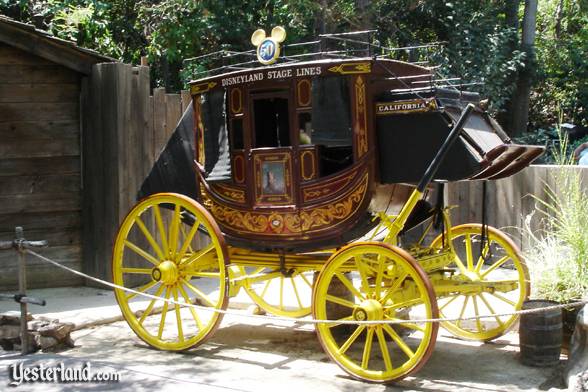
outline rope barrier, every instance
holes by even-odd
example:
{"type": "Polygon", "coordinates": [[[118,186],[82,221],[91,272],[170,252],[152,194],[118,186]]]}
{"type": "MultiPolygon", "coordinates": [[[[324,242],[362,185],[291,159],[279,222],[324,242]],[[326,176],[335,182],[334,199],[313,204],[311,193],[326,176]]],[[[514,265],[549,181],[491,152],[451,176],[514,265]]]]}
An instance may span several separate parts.
{"type": "Polygon", "coordinates": [[[306,324],[340,324],[363,325],[398,324],[404,324],[411,323],[415,324],[447,322],[475,320],[489,318],[494,318],[505,316],[539,313],[551,310],[567,308],[573,308],[587,304],[588,300],[583,300],[566,304],[552,305],[543,307],[503,313],[496,313],[485,315],[480,315],[467,317],[447,318],[413,319],[383,320],[367,320],[363,321],[353,320],[333,320],[303,319],[279,316],[269,316],[246,314],[228,310],[219,309],[188,303],[177,302],[172,299],[160,297],[145,293],[96,278],[61,264],[26,248],[25,252],[53,265],[77,275],[109,287],[121,290],[148,298],[159,300],[172,304],[196,309],[239,317],[266,320],[292,322],[306,324]]]}

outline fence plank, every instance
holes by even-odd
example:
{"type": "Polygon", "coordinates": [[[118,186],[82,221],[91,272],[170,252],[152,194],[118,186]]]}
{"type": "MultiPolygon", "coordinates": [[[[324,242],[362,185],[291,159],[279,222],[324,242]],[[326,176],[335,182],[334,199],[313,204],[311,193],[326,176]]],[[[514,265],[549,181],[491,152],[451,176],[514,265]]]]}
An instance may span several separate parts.
{"type": "Polygon", "coordinates": [[[37,175],[31,176],[8,176],[2,178],[2,187],[0,187],[0,196],[25,194],[46,193],[73,192],[79,192],[80,188],[80,174],[68,175],[64,175],[60,174],[56,175],[41,176],[37,175]]]}
{"type": "Polygon", "coordinates": [[[189,90],[183,90],[179,93],[181,94],[182,107],[181,112],[184,113],[187,108],[192,104],[192,98],[189,90]]]}
{"type": "Polygon", "coordinates": [[[153,154],[155,158],[157,157],[167,141],[166,125],[166,96],[164,88],[157,88],[153,90],[153,123],[154,145],[154,150],[153,154]]]}
{"type": "Polygon", "coordinates": [[[178,94],[166,94],[166,139],[164,145],[171,136],[177,125],[178,121],[181,117],[182,111],[182,107],[181,96],[178,94]]]}

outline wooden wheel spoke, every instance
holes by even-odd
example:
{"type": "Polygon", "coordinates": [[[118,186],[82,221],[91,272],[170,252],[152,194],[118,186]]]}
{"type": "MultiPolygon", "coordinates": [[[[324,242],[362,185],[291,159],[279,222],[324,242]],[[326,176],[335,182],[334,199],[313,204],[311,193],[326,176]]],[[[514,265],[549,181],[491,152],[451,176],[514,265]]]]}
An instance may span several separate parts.
{"type": "Polygon", "coordinates": [[[516,306],[516,303],[501,295],[496,293],[497,292],[492,292],[494,293],[489,293],[493,296],[505,302],[514,307],[516,306]]]}
{"type": "Polygon", "coordinates": [[[484,246],[484,248],[480,257],[479,256],[474,272],[479,273],[485,261],[485,257],[487,256],[490,249],[490,240],[488,240],[484,246]]]}
{"type": "Polygon", "coordinates": [[[484,270],[482,274],[480,275],[483,280],[487,275],[493,271],[498,268],[511,258],[507,255],[501,258],[491,265],[488,269],[484,270]]]}
{"type": "Polygon", "coordinates": [[[468,271],[472,271],[474,267],[473,265],[472,244],[471,234],[466,234],[465,241],[466,260],[467,264],[467,269],[468,271]]]}
{"type": "Polygon", "coordinates": [[[146,227],[143,222],[139,216],[138,216],[136,217],[135,218],[135,222],[147,240],[150,244],[161,261],[165,258],[163,253],[161,249],[146,227]]]}
{"type": "Polygon", "coordinates": [[[381,289],[383,277],[384,266],[385,262],[381,259],[385,256],[379,255],[378,256],[378,270],[376,275],[375,288],[375,294],[376,298],[380,298],[381,289]]]}
{"type": "Polygon", "coordinates": [[[205,294],[200,290],[184,279],[181,279],[182,283],[192,291],[205,302],[207,306],[211,307],[215,307],[216,306],[212,300],[205,294]]]}
{"type": "Polygon", "coordinates": [[[185,269],[186,270],[183,270],[186,274],[193,277],[208,278],[212,278],[216,279],[220,278],[221,274],[220,272],[208,272],[185,269]]]}
{"type": "Polygon", "coordinates": [[[180,260],[179,263],[181,265],[185,268],[195,263],[201,258],[211,251],[215,249],[214,243],[210,243],[202,249],[200,250],[196,253],[191,255],[185,260],[180,260]]]}
{"type": "Polygon", "coordinates": [[[148,261],[155,266],[159,265],[159,260],[158,260],[150,254],[145,251],[137,246],[131,242],[125,239],[124,244],[124,245],[143,258],[148,261]]]}
{"type": "Polygon", "coordinates": [[[174,212],[171,223],[169,233],[169,241],[168,239],[169,247],[169,253],[170,257],[175,258],[177,250],[180,222],[181,222],[180,205],[176,204],[174,208],[174,212]]]}
{"type": "Polygon", "coordinates": [[[152,269],[148,268],[138,268],[128,267],[124,267],[120,269],[123,274],[125,273],[134,274],[144,274],[151,275],[152,271],[152,269]]]}
{"type": "Polygon", "coordinates": [[[265,293],[266,294],[269,287],[271,283],[271,280],[267,280],[262,290],[260,297],[265,297],[265,293]]]}
{"type": "Polygon", "coordinates": [[[358,291],[353,285],[354,284],[341,273],[336,271],[335,275],[345,286],[352,294],[359,298],[363,300],[365,299],[365,296],[358,291]]]}
{"type": "MultiPolygon", "coordinates": [[[[463,318],[463,316],[467,307],[467,305],[469,301],[470,296],[469,295],[465,295],[464,297],[464,301],[459,315],[459,319],[463,318]]],[[[459,326],[461,325],[461,321],[463,320],[457,320],[456,325],[459,326]]]]}
{"type": "Polygon", "coordinates": [[[412,350],[402,339],[393,329],[390,325],[384,324],[382,326],[394,341],[400,348],[408,357],[409,359],[413,357],[415,354],[412,350]]]}
{"type": "MultiPolygon", "coordinates": [[[[354,320],[353,316],[350,315],[336,320],[334,321],[352,321],[354,320]]],[[[328,326],[326,327],[331,328],[341,325],[341,323],[330,323],[326,325],[328,326]]]]}
{"type": "MultiPolygon", "coordinates": [[[[450,299],[450,300],[445,303],[441,306],[439,307],[439,311],[443,310],[446,307],[458,298],[460,297],[460,295],[459,293],[446,298],[451,298],[450,299]]],[[[445,298],[443,298],[443,299],[447,299],[445,298]]]]}
{"type": "MultiPolygon", "coordinates": [[[[188,234],[184,236],[184,240],[181,248],[177,256],[176,261],[179,262],[181,261],[189,247],[191,250],[191,243],[197,231],[199,226],[199,222],[197,221],[196,221],[188,234]]],[[[184,230],[183,228],[182,226],[182,230],[184,230]]]]}
{"type": "MultiPolygon", "coordinates": [[[[472,298],[474,309],[475,316],[477,317],[480,315],[479,312],[477,300],[477,295],[474,295],[472,298]]],[[[483,332],[483,328],[482,326],[481,319],[480,318],[476,318],[475,323],[476,321],[476,325],[478,332],[483,332]]]]}
{"type": "Polygon", "coordinates": [[[162,243],[163,249],[163,253],[167,255],[168,253],[169,255],[169,250],[166,233],[160,210],[158,205],[154,205],[153,208],[156,224],[158,228],[162,243]]]}
{"type": "MultiPolygon", "coordinates": [[[[197,326],[200,331],[203,327],[202,321],[200,319],[195,310],[192,306],[188,306],[188,307],[197,326]]],[[[192,304],[185,290],[181,284],[178,287],[181,294],[187,304],[192,304]]]]}
{"type": "Polygon", "coordinates": [[[279,294],[279,309],[282,310],[283,310],[283,302],[284,284],[284,278],[285,277],[281,276],[279,278],[280,285],[279,294]]]}
{"type": "MultiPolygon", "coordinates": [[[[159,299],[152,299],[145,310],[144,309],[143,313],[138,321],[141,325],[151,312],[155,304],[158,300],[159,299]]],[[[165,286],[161,285],[158,289],[154,295],[156,296],[160,296],[165,287],[165,286]]]]}
{"type": "MultiPolygon", "coordinates": [[[[479,296],[482,301],[490,312],[491,314],[495,314],[496,313],[490,304],[487,300],[483,295],[483,293],[480,293],[479,296]]],[[[500,326],[504,328],[504,324],[500,318],[498,317],[500,316],[494,316],[494,317],[500,326]]]]}
{"type": "Polygon", "coordinates": [[[259,274],[267,268],[265,267],[260,267],[256,269],[255,269],[253,273],[249,275],[257,275],[259,274]]]}
{"type": "Polygon", "coordinates": [[[338,350],[338,353],[341,355],[345,353],[356,340],[360,335],[366,327],[365,325],[358,325],[354,331],[344,343],[338,350]]]}
{"type": "Polygon", "coordinates": [[[361,256],[355,256],[354,259],[355,263],[361,279],[361,283],[363,291],[367,293],[369,295],[370,291],[369,282],[368,284],[367,274],[364,268],[363,264],[360,260],[361,256]]]}
{"type": "MultiPolygon", "coordinates": [[[[164,302],[163,309],[161,315],[159,327],[158,332],[158,336],[157,334],[158,339],[161,339],[162,337],[164,327],[169,304],[169,302],[165,301],[164,302]]],[[[168,288],[166,288],[165,295],[165,300],[169,299],[171,290],[168,288]]]]}
{"type": "Polygon", "coordinates": [[[313,286],[312,283],[309,282],[307,278],[304,274],[304,272],[303,274],[302,272],[298,275],[301,276],[304,282],[312,289],[313,286]]]}
{"type": "MultiPolygon", "coordinates": [[[[417,330],[424,333],[426,331],[425,328],[417,324],[408,322],[402,322],[394,325],[399,325],[410,329],[417,330]]],[[[401,319],[389,317],[390,316],[385,316],[386,321],[387,320],[398,321],[402,321],[401,319]]]]}
{"type": "MultiPolygon", "coordinates": [[[[138,288],[134,290],[140,293],[143,293],[154,286],[160,282],[154,281],[152,281],[144,285],[139,288],[138,288]]],[[[137,293],[131,293],[127,295],[126,298],[127,301],[133,298],[139,294],[137,293]]]]}
{"type": "Polygon", "coordinates": [[[363,369],[367,369],[369,364],[369,360],[371,355],[371,351],[373,340],[374,331],[374,327],[368,327],[366,339],[363,353],[361,366],[363,369]]]}
{"type": "Polygon", "coordinates": [[[455,253],[454,256],[454,262],[462,274],[466,275],[467,269],[465,265],[463,263],[460,257],[455,253]]]}
{"type": "MultiPolygon", "coordinates": [[[[181,230],[183,240],[186,241],[187,235],[184,225],[181,225],[180,228],[180,232],[181,230]]],[[[192,253],[194,252],[190,241],[188,244],[186,251],[184,253],[188,250],[191,254],[192,253]]],[[[179,259],[180,261],[183,256],[182,257],[178,257],[178,261],[179,259]]]]}
{"type": "Polygon", "coordinates": [[[386,310],[392,310],[399,309],[401,308],[414,306],[420,304],[424,302],[422,298],[416,298],[410,300],[401,302],[388,306],[384,306],[385,311],[386,310]]]}
{"type": "Polygon", "coordinates": [[[348,300],[341,298],[328,294],[325,298],[328,301],[347,307],[352,308],[352,309],[356,307],[356,304],[348,300]]]}
{"type": "Polygon", "coordinates": [[[289,277],[290,281],[293,288],[293,289],[299,308],[303,308],[305,306],[303,306],[297,289],[296,284],[293,277],[289,277]]]}
{"type": "Polygon", "coordinates": [[[177,287],[173,287],[173,295],[175,304],[174,305],[175,309],[176,319],[178,334],[179,341],[182,342],[184,341],[182,322],[180,311],[180,306],[178,302],[178,291],[177,287]]]}
{"type": "Polygon", "coordinates": [[[391,297],[400,287],[404,281],[408,276],[408,272],[403,272],[403,273],[394,283],[387,291],[383,298],[379,300],[381,304],[385,304],[387,300],[391,299],[391,297]]]}
{"type": "Polygon", "coordinates": [[[380,348],[384,362],[386,371],[390,372],[393,368],[393,367],[386,340],[383,332],[383,328],[381,326],[377,326],[379,327],[376,327],[376,332],[378,339],[380,348]]]}

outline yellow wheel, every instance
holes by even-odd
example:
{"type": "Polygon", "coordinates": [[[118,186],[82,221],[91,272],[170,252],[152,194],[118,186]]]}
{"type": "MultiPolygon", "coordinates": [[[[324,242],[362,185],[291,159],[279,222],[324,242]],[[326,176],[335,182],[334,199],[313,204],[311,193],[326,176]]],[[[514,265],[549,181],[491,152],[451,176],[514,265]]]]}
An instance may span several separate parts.
{"type": "Polygon", "coordinates": [[[251,283],[244,285],[245,290],[254,302],[262,309],[268,313],[280,316],[298,318],[309,315],[311,311],[311,302],[313,271],[295,268],[291,270],[285,275],[278,270],[264,267],[255,268],[245,267],[241,267],[242,275],[250,276],[251,283]]]}
{"type": "Polygon", "coordinates": [[[145,198],[132,209],[124,220],[119,230],[114,247],[112,270],[115,284],[153,295],[158,299],[153,299],[116,289],[115,295],[124,317],[132,329],[143,341],[158,349],[178,351],[187,349],[198,344],[213,333],[222,318],[221,314],[212,311],[184,306],[189,303],[216,309],[226,309],[228,301],[228,280],[226,268],[226,248],[221,232],[209,213],[194,200],[180,194],[162,193],[145,198]],[[181,304],[172,304],[163,300],[170,299],[181,304]]]}
{"type": "MultiPolygon", "coordinates": [[[[454,282],[478,282],[487,289],[463,293],[457,291],[438,299],[441,317],[450,318],[464,318],[487,314],[506,313],[521,309],[523,301],[527,298],[529,291],[529,280],[526,266],[515,244],[502,232],[492,227],[488,227],[488,233],[482,257],[480,257],[480,249],[482,224],[465,224],[451,228],[451,238],[445,238],[451,241],[456,255],[453,262],[447,266],[447,273],[454,282]]],[[[440,324],[457,337],[473,340],[488,341],[504,335],[515,323],[519,316],[513,315],[473,320],[446,322],[440,324]]],[[[442,236],[438,236],[431,245],[434,248],[442,248],[442,236]]]]}
{"type": "MultiPolygon", "coordinates": [[[[420,318],[435,318],[438,314],[436,301],[430,281],[422,269],[409,254],[399,248],[377,243],[368,242],[349,245],[333,255],[322,269],[316,282],[313,294],[313,315],[315,319],[344,320],[405,320],[407,315],[413,320],[420,318]],[[332,288],[344,285],[346,292],[332,288]]],[[[406,321],[400,324],[359,325],[337,324],[318,324],[316,328],[319,340],[325,351],[340,367],[355,378],[373,382],[387,382],[402,378],[419,369],[431,355],[437,335],[438,324],[406,321]]]]}

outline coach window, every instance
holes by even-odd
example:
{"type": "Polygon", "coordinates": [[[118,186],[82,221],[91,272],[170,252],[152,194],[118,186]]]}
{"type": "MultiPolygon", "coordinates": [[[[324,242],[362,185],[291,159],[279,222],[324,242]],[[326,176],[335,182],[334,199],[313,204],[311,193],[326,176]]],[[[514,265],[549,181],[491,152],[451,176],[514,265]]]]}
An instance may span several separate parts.
{"type": "Polygon", "coordinates": [[[328,76],[324,77],[315,77],[312,82],[312,109],[311,113],[312,143],[319,146],[320,157],[321,177],[336,173],[352,165],[353,161],[351,110],[351,104],[349,84],[348,78],[339,76],[328,76]]]}
{"type": "Polygon", "coordinates": [[[288,104],[288,99],[287,92],[271,93],[253,95],[254,145],[255,148],[269,147],[283,147],[291,145],[289,125],[288,104]]]}

